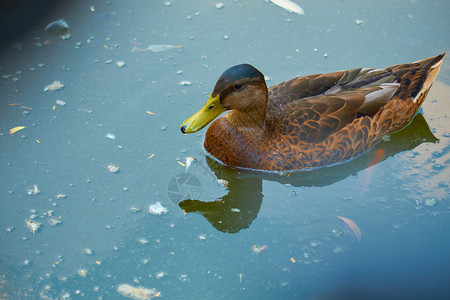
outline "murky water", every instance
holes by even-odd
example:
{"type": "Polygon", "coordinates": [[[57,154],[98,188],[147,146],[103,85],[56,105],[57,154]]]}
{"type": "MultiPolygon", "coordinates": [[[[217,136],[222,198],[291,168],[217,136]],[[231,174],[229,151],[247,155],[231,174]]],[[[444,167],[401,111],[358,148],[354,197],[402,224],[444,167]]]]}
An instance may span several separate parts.
{"type": "Polygon", "coordinates": [[[54,299],[58,298],[123,299],[116,289],[121,284],[154,288],[166,299],[280,299],[381,298],[438,299],[448,292],[450,243],[448,237],[449,218],[450,100],[450,64],[446,58],[436,83],[419,113],[409,127],[396,133],[356,160],[334,167],[285,176],[245,174],[226,169],[204,155],[201,147],[205,130],[184,137],[178,126],[203,104],[219,76],[227,67],[248,61],[268,76],[268,86],[297,76],[358,67],[384,67],[436,55],[450,49],[450,1],[294,1],[304,8],[305,16],[293,14],[267,1],[221,1],[223,8],[215,8],[220,1],[74,1],[56,8],[29,32],[2,50],[0,57],[1,85],[0,120],[0,299],[54,299]],[[63,17],[68,21],[72,36],[65,41],[44,31],[47,24],[63,17]],[[363,235],[359,243],[337,216],[348,217],[358,225],[363,235]],[[152,45],[183,46],[160,52],[131,50],[152,45]],[[148,206],[159,202],[169,210],[165,215],[148,214],[148,206]],[[59,80],[65,87],[57,91],[44,91],[45,86],[59,80]],[[188,157],[195,158],[188,170],[182,166],[188,157]],[[27,127],[11,135],[7,132],[18,125],[27,127]],[[115,174],[107,170],[110,163],[120,168],[115,174]],[[25,223],[32,221],[35,231],[34,235],[25,223]]]}

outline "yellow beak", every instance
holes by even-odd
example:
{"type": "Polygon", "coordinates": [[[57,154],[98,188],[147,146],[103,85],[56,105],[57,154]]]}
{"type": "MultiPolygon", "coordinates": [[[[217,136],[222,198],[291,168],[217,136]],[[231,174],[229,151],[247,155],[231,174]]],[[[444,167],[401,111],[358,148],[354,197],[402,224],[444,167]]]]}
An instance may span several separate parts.
{"type": "Polygon", "coordinates": [[[211,94],[205,105],[196,113],[184,122],[181,126],[181,130],[184,134],[191,133],[198,131],[202,129],[223,112],[227,110],[221,105],[219,95],[213,98],[211,94]]]}

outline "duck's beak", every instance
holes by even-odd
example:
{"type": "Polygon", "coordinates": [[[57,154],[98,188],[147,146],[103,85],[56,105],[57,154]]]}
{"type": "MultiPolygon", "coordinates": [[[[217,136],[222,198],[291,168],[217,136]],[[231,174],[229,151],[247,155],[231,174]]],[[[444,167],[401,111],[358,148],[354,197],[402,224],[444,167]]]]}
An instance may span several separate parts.
{"type": "Polygon", "coordinates": [[[181,126],[181,130],[183,134],[192,133],[198,131],[202,129],[223,112],[226,110],[220,103],[220,98],[219,94],[213,98],[211,93],[205,105],[196,113],[184,122],[181,126]]]}

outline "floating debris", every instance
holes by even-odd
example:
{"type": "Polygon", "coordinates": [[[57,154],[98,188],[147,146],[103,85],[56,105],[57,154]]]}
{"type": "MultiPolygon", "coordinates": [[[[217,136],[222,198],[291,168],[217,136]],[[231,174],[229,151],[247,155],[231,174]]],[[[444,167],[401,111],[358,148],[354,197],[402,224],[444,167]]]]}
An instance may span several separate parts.
{"type": "Polygon", "coordinates": [[[310,244],[311,247],[318,247],[320,244],[320,242],[311,241],[310,244]]]}
{"type": "Polygon", "coordinates": [[[22,130],[23,129],[27,127],[25,126],[19,126],[15,127],[9,130],[9,134],[11,135],[18,131],[22,130]]]}
{"type": "Polygon", "coordinates": [[[46,31],[50,34],[54,36],[60,36],[60,37],[64,36],[68,34],[69,26],[67,22],[63,19],[59,19],[59,20],[49,23],[45,28],[46,31]]]}
{"type": "Polygon", "coordinates": [[[56,100],[56,104],[61,106],[65,106],[66,104],[66,102],[62,100],[56,100]]]}
{"type": "Polygon", "coordinates": [[[338,253],[342,253],[345,251],[340,247],[336,247],[333,251],[333,253],[338,254],[338,253]]]}
{"type": "Polygon", "coordinates": [[[436,203],[436,199],[434,198],[426,198],[424,202],[425,205],[429,207],[431,207],[435,205],[436,203]]]}
{"type": "Polygon", "coordinates": [[[135,213],[139,212],[141,209],[140,208],[136,206],[132,206],[130,209],[130,212],[135,213]]]}
{"type": "Polygon", "coordinates": [[[141,238],[140,240],[139,238],[139,243],[143,245],[145,245],[149,243],[149,240],[145,238],[141,238]]]}
{"type": "Polygon", "coordinates": [[[229,182],[227,180],[221,179],[217,179],[218,184],[219,184],[224,187],[228,187],[229,186],[229,182]]]}
{"type": "Polygon", "coordinates": [[[340,238],[343,232],[341,230],[333,229],[332,232],[333,236],[337,238],[340,238]]]}
{"type": "Polygon", "coordinates": [[[365,23],[364,21],[360,19],[356,19],[355,22],[356,25],[361,25],[365,23]]]}
{"type": "Polygon", "coordinates": [[[196,161],[196,159],[192,157],[188,157],[187,156],[185,165],[186,169],[186,173],[187,172],[189,167],[191,166],[192,162],[196,161]]]}
{"type": "Polygon", "coordinates": [[[151,45],[144,49],[136,47],[134,47],[131,51],[131,52],[140,51],[144,52],[147,51],[157,52],[161,52],[176,48],[181,48],[184,46],[180,45],[176,46],[172,45],[151,45]]]}
{"type": "Polygon", "coordinates": [[[206,240],[207,237],[206,234],[202,234],[197,237],[201,240],[206,240]]]}
{"type": "Polygon", "coordinates": [[[107,167],[108,171],[111,173],[117,173],[119,171],[119,167],[117,165],[113,164],[109,164],[107,167]]]}
{"type": "Polygon", "coordinates": [[[62,221],[58,218],[53,218],[55,217],[51,218],[48,221],[48,222],[51,226],[55,226],[62,223],[62,221]]]}
{"type": "Polygon", "coordinates": [[[222,9],[225,5],[222,3],[216,3],[215,6],[217,9],[222,9]]]}
{"type": "Polygon", "coordinates": [[[117,61],[116,64],[117,67],[121,68],[125,66],[127,64],[125,62],[121,61],[117,61]]]}
{"type": "Polygon", "coordinates": [[[59,81],[54,81],[54,82],[48,85],[44,88],[44,91],[55,91],[60,90],[64,88],[64,84],[63,84],[59,81]]]}
{"type": "Polygon", "coordinates": [[[65,199],[67,196],[64,194],[59,194],[55,196],[57,197],[55,198],[60,199],[65,199]]]}
{"type": "Polygon", "coordinates": [[[27,228],[34,234],[38,231],[42,224],[36,221],[32,220],[25,220],[27,228]]]}
{"type": "Polygon", "coordinates": [[[160,215],[164,214],[168,212],[168,209],[166,207],[162,206],[160,202],[156,202],[155,204],[151,204],[149,207],[149,213],[152,214],[156,215],[160,215]]]}
{"type": "Polygon", "coordinates": [[[148,300],[157,297],[161,296],[161,292],[157,292],[155,288],[151,289],[145,288],[141,286],[137,287],[132,286],[128,284],[122,284],[117,287],[117,292],[123,296],[131,299],[138,300],[148,300]]]}
{"type": "Polygon", "coordinates": [[[85,269],[79,269],[77,272],[78,275],[84,278],[85,278],[87,274],[87,270],[85,269]]]}
{"type": "Polygon", "coordinates": [[[346,225],[350,228],[351,232],[353,232],[353,233],[359,242],[361,239],[361,232],[359,228],[356,223],[349,219],[344,217],[338,216],[337,217],[344,221],[346,225]]]}
{"type": "Polygon", "coordinates": [[[40,193],[40,191],[36,183],[31,190],[30,188],[28,191],[28,195],[36,195],[40,193]]]}
{"type": "Polygon", "coordinates": [[[179,84],[179,85],[184,86],[190,86],[192,83],[189,81],[181,81],[179,84]]]}
{"type": "Polygon", "coordinates": [[[293,2],[288,0],[269,0],[276,5],[285,9],[290,12],[296,13],[297,14],[304,15],[304,11],[303,10],[300,6],[293,2]]]}
{"type": "Polygon", "coordinates": [[[167,274],[167,273],[163,271],[160,271],[156,273],[155,277],[158,279],[160,279],[168,275],[167,274]]]}
{"type": "Polygon", "coordinates": [[[93,250],[89,248],[84,248],[81,253],[88,255],[92,255],[93,254],[93,250]]]}
{"type": "Polygon", "coordinates": [[[116,140],[116,136],[115,135],[111,133],[108,133],[104,136],[107,138],[108,138],[112,140],[116,140]]]}
{"type": "Polygon", "coordinates": [[[258,254],[267,249],[267,246],[265,245],[261,246],[253,245],[252,249],[254,253],[258,254]]]}

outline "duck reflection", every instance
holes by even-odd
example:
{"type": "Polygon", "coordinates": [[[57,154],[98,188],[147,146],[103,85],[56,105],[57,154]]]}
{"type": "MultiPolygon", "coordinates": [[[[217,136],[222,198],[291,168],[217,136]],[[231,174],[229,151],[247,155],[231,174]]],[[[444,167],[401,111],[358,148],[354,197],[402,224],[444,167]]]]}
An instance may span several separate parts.
{"type": "Polygon", "coordinates": [[[290,184],[296,187],[326,186],[342,180],[386,159],[400,152],[410,150],[423,143],[434,143],[439,140],[432,134],[427,123],[422,114],[417,114],[410,125],[400,131],[391,134],[388,140],[383,140],[368,152],[353,160],[342,164],[309,171],[301,171],[293,173],[275,174],[256,174],[252,172],[232,169],[221,164],[208,156],[206,158],[209,167],[218,179],[225,179],[228,183],[228,193],[222,197],[207,202],[194,199],[183,200],[177,204],[187,213],[196,213],[203,216],[219,231],[230,233],[236,233],[243,229],[248,228],[258,214],[263,199],[262,186],[263,180],[277,181],[283,184],[290,184]]]}

